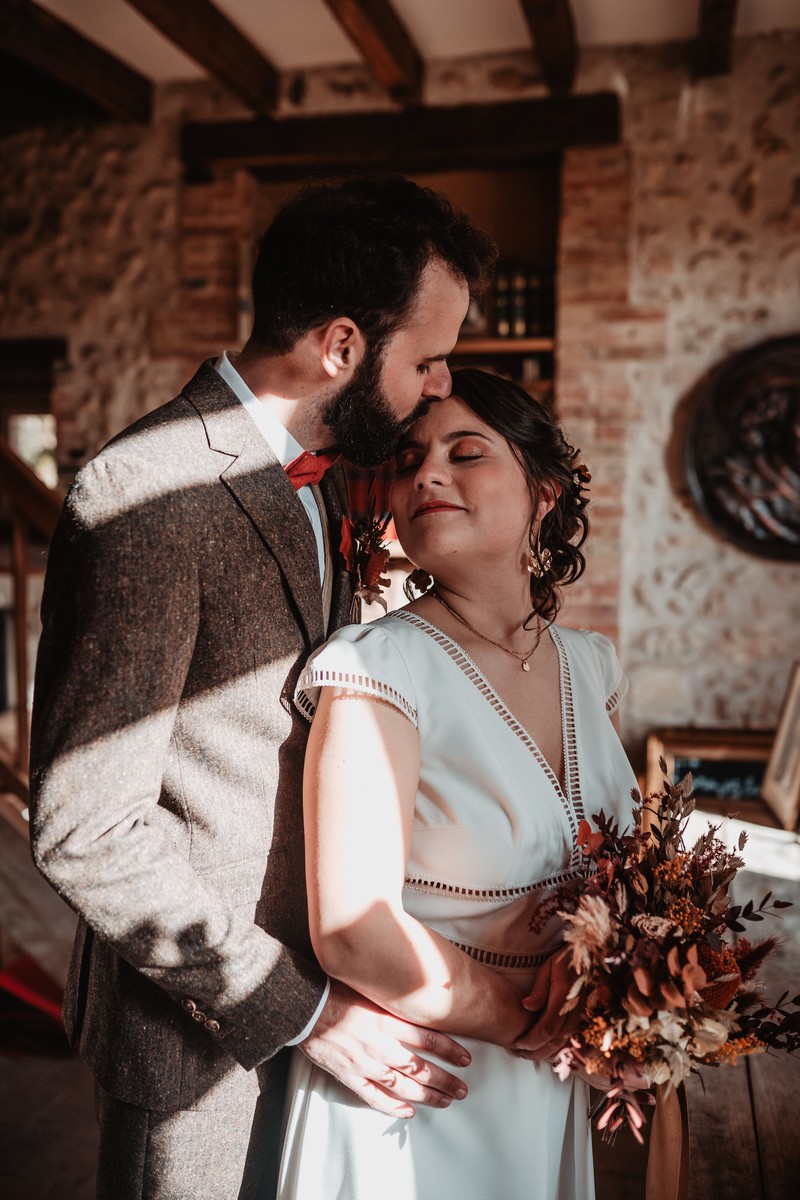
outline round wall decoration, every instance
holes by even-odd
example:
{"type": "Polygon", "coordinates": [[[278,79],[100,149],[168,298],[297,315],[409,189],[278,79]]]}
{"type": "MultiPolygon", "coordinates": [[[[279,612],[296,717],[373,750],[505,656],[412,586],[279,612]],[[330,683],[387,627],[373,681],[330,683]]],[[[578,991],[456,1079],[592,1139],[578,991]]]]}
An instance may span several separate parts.
{"type": "Polygon", "coordinates": [[[800,560],[800,335],[769,340],[724,360],[697,389],[687,423],[684,450],[684,467],[691,496],[704,518],[723,536],[747,552],[773,559],[800,560]]]}

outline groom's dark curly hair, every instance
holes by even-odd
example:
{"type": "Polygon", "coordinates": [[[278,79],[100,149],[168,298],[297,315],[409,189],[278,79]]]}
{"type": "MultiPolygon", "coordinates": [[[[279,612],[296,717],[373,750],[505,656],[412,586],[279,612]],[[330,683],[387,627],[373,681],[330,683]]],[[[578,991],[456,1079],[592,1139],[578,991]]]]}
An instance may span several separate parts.
{"type": "Polygon", "coordinates": [[[402,325],[414,302],[425,266],[432,259],[439,259],[466,282],[472,296],[480,294],[494,271],[497,253],[494,243],[444,196],[396,174],[305,185],[282,205],[261,240],[253,275],[253,342],[267,353],[286,354],[304,334],[337,316],[347,316],[357,323],[371,346],[379,350],[389,335],[402,325]]]}

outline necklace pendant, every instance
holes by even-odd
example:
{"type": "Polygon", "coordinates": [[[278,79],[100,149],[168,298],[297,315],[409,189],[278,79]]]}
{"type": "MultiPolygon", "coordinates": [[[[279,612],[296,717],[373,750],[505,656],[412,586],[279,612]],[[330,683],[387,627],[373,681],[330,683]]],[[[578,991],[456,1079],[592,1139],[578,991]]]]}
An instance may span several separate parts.
{"type": "Polygon", "coordinates": [[[527,661],[523,661],[525,662],[522,662],[522,670],[526,672],[530,671],[529,663],[527,661]]]}

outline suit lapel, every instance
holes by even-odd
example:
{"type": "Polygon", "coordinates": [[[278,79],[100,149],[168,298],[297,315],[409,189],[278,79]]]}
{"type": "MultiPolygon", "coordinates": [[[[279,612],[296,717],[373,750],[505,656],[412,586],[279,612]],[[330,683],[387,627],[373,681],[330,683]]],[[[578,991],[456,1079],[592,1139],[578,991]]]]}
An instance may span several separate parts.
{"type": "Polygon", "coordinates": [[[211,451],[227,455],[232,460],[222,467],[219,477],[251,521],[277,561],[296,606],[300,623],[309,645],[314,646],[324,638],[322,603],[315,536],[301,502],[276,457],[245,409],[221,378],[210,360],[201,367],[183,393],[196,409],[204,422],[211,451]]]}
{"type": "Polygon", "coordinates": [[[326,508],[330,533],[331,554],[333,575],[329,632],[351,622],[354,591],[353,579],[347,568],[340,550],[342,518],[348,510],[346,477],[341,466],[336,466],[327,472],[320,485],[326,508]]]}

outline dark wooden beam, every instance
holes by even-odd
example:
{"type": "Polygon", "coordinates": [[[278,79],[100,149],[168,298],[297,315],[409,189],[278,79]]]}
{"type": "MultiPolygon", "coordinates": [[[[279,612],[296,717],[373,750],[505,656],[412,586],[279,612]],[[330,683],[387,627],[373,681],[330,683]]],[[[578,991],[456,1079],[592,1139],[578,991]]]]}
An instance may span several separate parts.
{"type": "Polygon", "coordinates": [[[535,51],[545,81],[553,92],[568,92],[573,85],[578,59],[578,48],[573,17],[569,0],[519,0],[535,45],[535,51]]]}
{"type": "Polygon", "coordinates": [[[165,36],[225,86],[256,113],[269,114],[276,108],[279,89],[279,72],[228,18],[209,0],[126,0],[165,36]]]}
{"type": "Polygon", "coordinates": [[[693,67],[696,77],[705,77],[726,74],[730,72],[733,34],[738,0],[700,0],[699,34],[693,48],[693,67]]]}
{"type": "Polygon", "coordinates": [[[409,34],[389,0],[325,0],[326,4],[357,48],[375,79],[397,100],[410,101],[418,99],[423,75],[423,62],[409,34]]]}
{"type": "Polygon", "coordinates": [[[182,155],[188,174],[195,179],[235,168],[251,168],[266,178],[295,178],[309,174],[394,169],[406,172],[524,164],[570,146],[615,143],[620,137],[620,107],[617,93],[605,92],[500,103],[444,107],[412,106],[401,111],[296,118],[190,123],[182,131],[182,155]]]}
{"type": "Polygon", "coordinates": [[[36,127],[100,124],[112,119],[107,111],[73,89],[16,57],[0,50],[0,137],[36,127]]]}
{"type": "Polygon", "coordinates": [[[86,97],[117,118],[149,123],[152,107],[152,86],[151,82],[68,25],[28,0],[4,0],[0,17],[0,48],[86,97]]]}

